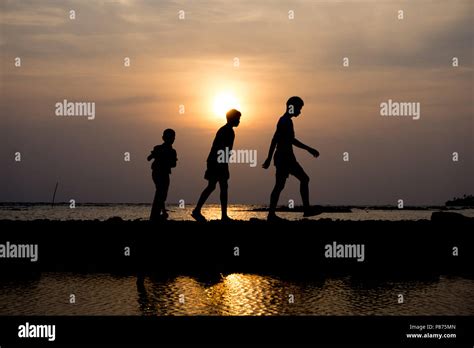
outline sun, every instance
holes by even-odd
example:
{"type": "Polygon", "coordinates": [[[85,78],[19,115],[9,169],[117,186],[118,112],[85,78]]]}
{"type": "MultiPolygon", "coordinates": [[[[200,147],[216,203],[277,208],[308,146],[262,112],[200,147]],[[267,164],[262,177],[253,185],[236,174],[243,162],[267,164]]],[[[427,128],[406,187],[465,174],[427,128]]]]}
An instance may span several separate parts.
{"type": "Polygon", "coordinates": [[[234,109],[241,110],[240,104],[238,100],[232,92],[223,92],[218,94],[214,97],[213,106],[213,110],[216,116],[223,117],[230,109],[234,109]]]}

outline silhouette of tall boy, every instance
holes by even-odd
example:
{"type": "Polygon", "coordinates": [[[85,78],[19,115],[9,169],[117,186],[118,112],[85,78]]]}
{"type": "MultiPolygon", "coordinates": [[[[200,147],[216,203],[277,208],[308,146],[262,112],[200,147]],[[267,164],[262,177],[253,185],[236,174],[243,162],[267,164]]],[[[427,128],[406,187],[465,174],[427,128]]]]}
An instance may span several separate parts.
{"type": "Polygon", "coordinates": [[[215,190],[217,182],[219,183],[220,189],[221,214],[223,222],[231,220],[227,214],[228,190],[228,180],[230,176],[229,172],[228,159],[221,163],[219,159],[225,156],[219,156],[220,151],[224,151],[224,153],[230,153],[233,146],[235,135],[233,128],[239,126],[241,114],[238,110],[232,109],[226,113],[227,124],[221,127],[216,134],[207,161],[207,169],[204,176],[208,183],[207,187],[203,191],[195,208],[192,213],[192,217],[198,221],[207,221],[201,212],[202,207],[210,195],[215,190]]]}
{"type": "Polygon", "coordinates": [[[292,119],[294,117],[298,117],[304,104],[303,100],[300,97],[294,96],[289,98],[286,104],[286,112],[278,121],[277,128],[271,143],[267,158],[262,166],[265,169],[269,168],[274,153],[274,164],[276,168],[276,180],[275,185],[271,194],[268,221],[277,220],[281,220],[275,213],[281,191],[284,189],[286,181],[290,174],[296,177],[300,182],[300,191],[303,203],[304,211],[304,216],[309,216],[316,215],[317,211],[312,211],[309,204],[309,178],[302,167],[297,161],[293,151],[293,146],[307,150],[313,157],[318,157],[320,152],[302,143],[296,139],[292,119]]]}
{"type": "Polygon", "coordinates": [[[150,216],[150,221],[156,221],[162,219],[167,219],[168,215],[165,208],[165,203],[167,196],[170,180],[171,168],[176,167],[177,161],[177,154],[172,145],[175,139],[175,131],[172,129],[166,129],[163,133],[162,139],[164,140],[163,144],[155,146],[151,152],[147,159],[149,161],[154,159],[151,167],[152,169],[152,178],[156,188],[154,199],[150,216]]]}

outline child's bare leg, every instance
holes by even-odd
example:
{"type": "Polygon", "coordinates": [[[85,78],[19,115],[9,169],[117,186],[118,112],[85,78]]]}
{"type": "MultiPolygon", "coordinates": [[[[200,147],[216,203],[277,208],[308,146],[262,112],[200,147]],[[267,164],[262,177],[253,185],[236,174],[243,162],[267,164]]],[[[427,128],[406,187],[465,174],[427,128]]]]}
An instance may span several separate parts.
{"type": "Polygon", "coordinates": [[[227,181],[221,180],[223,181],[219,181],[220,189],[221,214],[222,218],[223,219],[228,219],[227,211],[228,199],[228,185],[227,181]]]}

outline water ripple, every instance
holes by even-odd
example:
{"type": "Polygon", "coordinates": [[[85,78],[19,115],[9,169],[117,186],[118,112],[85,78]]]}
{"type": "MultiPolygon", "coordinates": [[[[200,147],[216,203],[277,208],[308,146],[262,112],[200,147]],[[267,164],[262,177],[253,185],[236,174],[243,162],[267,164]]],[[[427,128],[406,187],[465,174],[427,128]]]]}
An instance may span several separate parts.
{"type": "Polygon", "coordinates": [[[474,280],[455,277],[443,277],[435,281],[372,282],[356,281],[349,277],[328,279],[312,282],[288,281],[273,277],[248,274],[231,274],[214,283],[200,281],[194,278],[182,276],[167,280],[146,278],[142,286],[137,286],[135,277],[97,274],[44,273],[39,280],[21,281],[0,281],[0,315],[240,315],[445,315],[474,315],[474,280]],[[398,303],[398,294],[403,294],[404,304],[398,303]],[[75,303],[71,303],[71,294],[75,295],[75,303]]]}

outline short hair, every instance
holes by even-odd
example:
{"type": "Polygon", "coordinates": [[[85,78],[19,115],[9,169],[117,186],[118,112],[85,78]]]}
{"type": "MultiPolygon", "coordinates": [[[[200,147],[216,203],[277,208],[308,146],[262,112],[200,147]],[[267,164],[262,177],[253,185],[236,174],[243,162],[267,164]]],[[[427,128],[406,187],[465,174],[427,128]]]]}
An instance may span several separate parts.
{"type": "Polygon", "coordinates": [[[235,109],[230,109],[226,114],[226,118],[228,122],[230,122],[240,118],[241,116],[241,112],[235,109]]]}
{"type": "Polygon", "coordinates": [[[175,137],[175,131],[172,129],[168,128],[163,131],[163,139],[168,139],[172,137],[175,137]]]}
{"type": "Polygon", "coordinates": [[[300,97],[296,96],[293,96],[289,98],[286,103],[287,108],[291,105],[296,108],[300,109],[304,106],[304,102],[300,97]]]}

